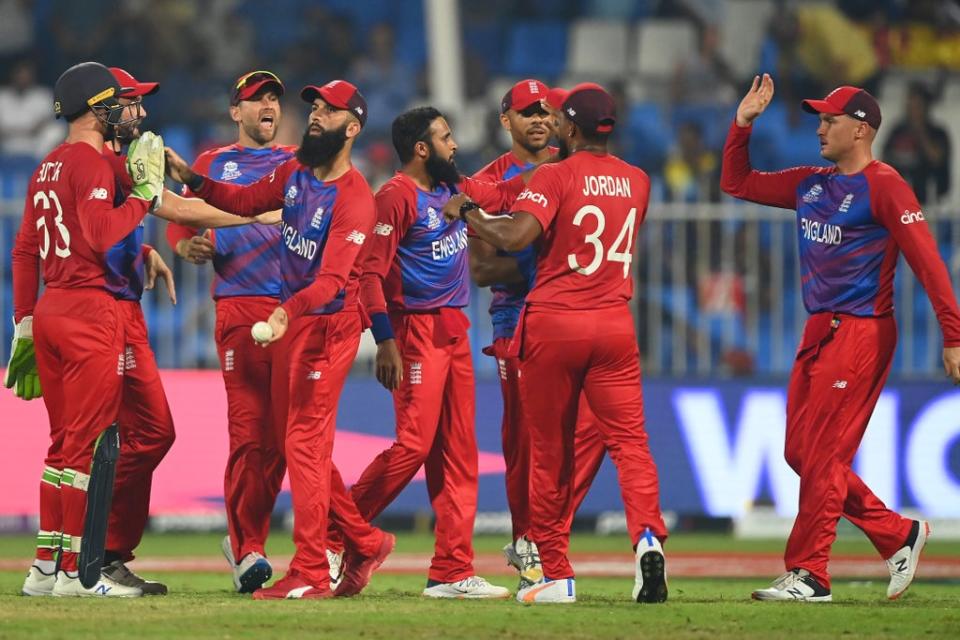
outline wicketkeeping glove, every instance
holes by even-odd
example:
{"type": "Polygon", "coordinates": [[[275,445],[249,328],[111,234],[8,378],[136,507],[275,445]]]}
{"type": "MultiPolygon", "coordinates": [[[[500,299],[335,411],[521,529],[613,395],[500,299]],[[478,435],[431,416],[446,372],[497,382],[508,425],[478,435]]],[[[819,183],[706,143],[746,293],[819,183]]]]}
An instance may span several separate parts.
{"type": "Polygon", "coordinates": [[[130,144],[127,156],[127,170],[133,182],[132,197],[152,201],[151,211],[159,207],[161,202],[164,184],[165,158],[163,141],[161,136],[148,131],[144,133],[130,144]]]}
{"type": "Polygon", "coordinates": [[[32,316],[25,316],[18,325],[16,322],[11,348],[11,353],[4,380],[5,388],[13,388],[15,396],[27,400],[39,398],[42,394],[37,368],[32,330],[32,316]]]}

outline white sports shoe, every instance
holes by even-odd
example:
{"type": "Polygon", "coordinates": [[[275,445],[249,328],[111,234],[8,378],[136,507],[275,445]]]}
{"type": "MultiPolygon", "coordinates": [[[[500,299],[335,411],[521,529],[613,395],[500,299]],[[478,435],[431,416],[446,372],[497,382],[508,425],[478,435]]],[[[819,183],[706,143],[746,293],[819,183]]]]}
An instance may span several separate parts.
{"type": "Polygon", "coordinates": [[[661,603],[667,601],[668,591],[665,558],[662,546],[659,540],[650,529],[646,529],[638,542],[635,554],[635,583],[632,593],[633,601],[647,603],[661,603]]]}
{"type": "Polygon", "coordinates": [[[520,574],[519,589],[523,589],[543,580],[543,572],[538,549],[535,543],[523,536],[515,541],[504,546],[502,551],[509,565],[515,568],[520,574]]]}
{"type": "Polygon", "coordinates": [[[53,590],[56,580],[56,573],[46,574],[35,565],[32,565],[26,577],[21,591],[22,595],[29,596],[49,596],[53,595],[53,590]]]}
{"type": "Polygon", "coordinates": [[[544,603],[561,604],[576,603],[576,596],[575,579],[568,578],[559,580],[542,580],[534,584],[519,590],[516,596],[517,601],[526,604],[540,604],[544,603]]]}
{"type": "Polygon", "coordinates": [[[77,576],[71,576],[65,571],[57,571],[56,580],[52,590],[52,595],[58,597],[124,597],[129,598],[142,596],[142,590],[137,587],[125,586],[101,574],[99,581],[92,587],[88,589],[83,586],[77,576]]]}
{"type": "Polygon", "coordinates": [[[769,588],[752,591],[752,599],[762,601],[792,601],[815,602],[832,602],[832,596],[830,591],[818,583],[806,569],[795,569],[782,574],[769,588]]]}
{"type": "Polygon", "coordinates": [[[339,585],[342,578],[342,573],[343,553],[337,553],[329,549],[326,549],[326,555],[329,566],[330,586],[331,590],[335,590],[339,585]]]}
{"type": "Polygon", "coordinates": [[[456,582],[450,583],[440,583],[425,588],[422,593],[423,596],[433,598],[480,599],[503,599],[509,597],[510,593],[508,589],[503,587],[492,585],[483,578],[478,576],[472,576],[456,582]]]}
{"type": "Polygon", "coordinates": [[[230,536],[228,535],[222,539],[221,546],[222,553],[230,565],[232,572],[235,589],[239,593],[251,593],[263,586],[272,576],[272,567],[267,559],[261,554],[257,552],[248,553],[237,565],[234,556],[230,536]]]}
{"type": "Polygon", "coordinates": [[[913,581],[922,551],[930,534],[930,527],[927,521],[914,521],[912,528],[905,545],[886,561],[891,578],[887,591],[887,598],[893,600],[899,598],[908,588],[913,581]]]}

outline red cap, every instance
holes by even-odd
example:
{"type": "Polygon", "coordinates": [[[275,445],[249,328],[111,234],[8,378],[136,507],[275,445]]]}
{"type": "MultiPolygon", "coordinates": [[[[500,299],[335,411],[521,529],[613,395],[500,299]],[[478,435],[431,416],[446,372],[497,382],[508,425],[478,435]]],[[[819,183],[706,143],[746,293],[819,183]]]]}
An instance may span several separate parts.
{"type": "Polygon", "coordinates": [[[852,86],[841,86],[830,92],[823,100],[807,99],[802,101],[802,108],[809,113],[821,113],[833,115],[848,115],[858,120],[865,122],[875,129],[878,129],[881,123],[881,114],[878,102],[871,94],[860,88],[852,86]]]}
{"type": "Polygon", "coordinates": [[[269,71],[261,70],[257,70],[245,74],[239,77],[233,86],[231,94],[231,105],[235,106],[241,101],[250,100],[258,94],[266,87],[271,87],[278,96],[282,96],[284,92],[284,85],[277,75],[269,71]]]}
{"type": "Polygon", "coordinates": [[[544,99],[548,92],[548,87],[541,81],[534,79],[526,79],[518,82],[505,94],[501,102],[501,113],[505,113],[509,110],[522,111],[532,105],[544,99]]]}
{"type": "Polygon", "coordinates": [[[587,132],[606,133],[611,132],[616,121],[616,105],[611,95],[597,83],[580,83],[568,91],[556,88],[549,91],[545,100],[548,106],[555,110],[562,110],[567,117],[587,132]]]}
{"type": "Polygon", "coordinates": [[[121,88],[119,96],[124,97],[137,97],[155,94],[159,89],[159,83],[155,82],[138,82],[130,73],[123,69],[116,67],[110,67],[109,69],[121,88]]]}
{"type": "Polygon", "coordinates": [[[305,102],[312,103],[319,97],[328,104],[339,109],[348,110],[354,114],[360,122],[361,126],[365,125],[367,117],[367,104],[364,97],[354,85],[344,80],[333,80],[322,86],[309,85],[303,88],[300,95],[305,102]]]}

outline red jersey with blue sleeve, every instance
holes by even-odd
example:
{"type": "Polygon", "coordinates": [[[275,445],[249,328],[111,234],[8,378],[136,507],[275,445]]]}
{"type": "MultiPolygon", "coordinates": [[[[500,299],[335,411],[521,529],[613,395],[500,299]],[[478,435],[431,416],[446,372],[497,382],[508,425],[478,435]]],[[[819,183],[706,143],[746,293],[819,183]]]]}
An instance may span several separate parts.
{"type": "MultiPolygon", "coordinates": [[[[497,255],[514,257],[527,284],[514,284],[498,283],[490,286],[492,298],[489,310],[493,326],[493,339],[508,338],[513,336],[527,294],[534,281],[536,273],[536,248],[533,244],[517,252],[507,252],[497,249],[497,255]]],[[[535,164],[521,161],[511,152],[507,152],[494,160],[474,174],[474,178],[490,181],[509,180],[533,168],[535,164]]],[[[493,214],[498,212],[489,211],[493,214]]]]}
{"type": "Polygon", "coordinates": [[[23,218],[12,253],[14,304],[14,315],[17,320],[32,314],[38,295],[40,272],[47,287],[70,289],[89,287],[109,290],[105,253],[140,224],[151,203],[131,197],[118,206],[113,205],[116,190],[114,173],[100,152],[87,143],[63,143],[48,154],[29,180],[23,218]]]}
{"type": "Polygon", "coordinates": [[[632,296],[633,281],[630,268],[634,241],[647,210],[651,182],[645,172],[612,155],[579,151],[560,162],[539,167],[512,207],[512,212],[522,211],[534,215],[543,229],[538,257],[534,284],[526,299],[528,307],[568,310],[595,310],[625,304],[632,296]]]}
{"type": "Polygon", "coordinates": [[[755,171],[750,167],[748,147],[751,128],[732,124],[726,141],[721,179],[721,187],[731,195],[758,203],[796,210],[803,300],[808,313],[831,312],[865,317],[890,315],[893,311],[893,286],[897,260],[901,251],[927,292],[942,328],[946,346],[960,346],[960,317],[948,274],[915,195],[897,171],[885,163],[873,161],[858,173],[843,176],[833,167],[800,167],[773,173],[755,171]]]}
{"type": "Polygon", "coordinates": [[[279,166],[272,172],[251,185],[245,186],[205,179],[196,194],[214,206],[242,216],[251,216],[282,207],[280,271],[281,275],[281,302],[289,317],[329,314],[348,308],[357,308],[360,271],[359,256],[362,247],[373,230],[375,216],[373,195],[364,177],[354,167],[335,180],[323,182],[315,177],[311,168],[300,164],[294,157],[279,166]]]}
{"type": "MultiPolygon", "coordinates": [[[[257,296],[280,297],[281,288],[280,257],[281,253],[280,228],[273,225],[252,224],[211,230],[211,240],[215,248],[213,263],[215,273],[212,291],[214,299],[239,296],[257,296]]],[[[220,181],[243,185],[252,184],[295,155],[295,147],[279,146],[257,149],[235,144],[205,152],[198,157],[193,166],[195,172],[220,181]]],[[[178,241],[196,235],[196,230],[186,226],[170,224],[167,232],[168,240],[175,250],[178,241]]],[[[184,186],[184,197],[192,195],[184,186]]]]}
{"type": "Polygon", "coordinates": [[[444,219],[442,208],[456,190],[463,191],[481,206],[495,211],[506,209],[523,187],[522,178],[496,183],[464,177],[455,190],[443,183],[431,191],[420,190],[409,176],[399,172],[376,193],[377,221],[373,231],[372,244],[365,260],[363,280],[363,302],[368,314],[403,311],[421,311],[465,307],[469,300],[469,290],[466,224],[459,220],[450,223],[444,219]]]}

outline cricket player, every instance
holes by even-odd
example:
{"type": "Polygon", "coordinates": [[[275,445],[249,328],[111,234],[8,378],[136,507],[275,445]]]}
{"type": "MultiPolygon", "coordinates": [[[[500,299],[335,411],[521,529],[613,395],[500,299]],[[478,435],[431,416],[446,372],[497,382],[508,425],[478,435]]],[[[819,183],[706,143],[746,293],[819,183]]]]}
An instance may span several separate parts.
{"type": "MultiPolygon", "coordinates": [[[[285,340],[262,349],[251,340],[251,325],[269,316],[279,303],[281,292],[281,235],[279,226],[253,225],[219,229],[200,234],[196,228],[172,223],[167,226],[167,239],[179,257],[199,265],[212,260],[215,273],[212,290],[216,306],[216,341],[227,395],[229,450],[224,479],[224,497],[229,531],[221,546],[232,570],[235,589],[241,593],[252,593],[272,577],[272,567],[264,554],[271,516],[286,468],[283,456],[283,436],[286,424],[288,382],[285,340]]],[[[285,89],[279,77],[268,71],[254,71],[243,75],[232,85],[229,112],[238,129],[237,143],[200,154],[192,166],[194,173],[241,185],[252,184],[294,156],[296,148],[273,144],[282,116],[280,99],[285,89]]]]}
{"type": "MultiPolygon", "coordinates": [[[[525,587],[542,579],[542,569],[537,547],[529,538],[528,490],[530,475],[530,434],[523,420],[523,400],[520,393],[519,360],[507,352],[528,292],[536,276],[536,250],[533,245],[513,254],[501,251],[469,232],[469,260],[472,278],[480,286],[490,286],[492,300],[489,311],[492,320],[494,343],[482,350],[497,360],[504,409],[501,428],[503,452],[506,465],[505,482],[513,529],[513,540],[502,549],[506,559],[520,574],[520,588],[525,587]]],[[[500,123],[513,139],[511,149],[474,174],[474,178],[490,181],[507,180],[547,161],[557,150],[548,146],[552,118],[540,102],[547,97],[547,86],[538,80],[526,79],[518,82],[503,96],[500,107],[500,123]]],[[[588,403],[580,401],[575,443],[575,472],[571,519],[584,498],[602,462],[605,450],[588,403]]]]}
{"type": "Polygon", "coordinates": [[[350,491],[362,515],[370,520],[381,512],[425,465],[428,493],[436,516],[435,549],[423,595],[436,598],[505,598],[510,592],[474,574],[472,538],[477,499],[477,447],[474,422],[474,379],[467,330],[469,322],[462,309],[467,303],[469,293],[466,226],[460,220],[450,223],[443,220],[442,207],[456,190],[465,190],[494,210],[506,209],[522,188],[522,177],[496,185],[461,176],[454,161],[457,146],[443,114],[431,107],[419,107],[399,115],[392,124],[392,139],[401,163],[401,169],[376,194],[377,220],[362,274],[362,301],[371,318],[373,335],[378,345],[376,360],[377,378],[394,395],[397,441],[373,460],[350,491]]]}
{"type": "MultiPolygon", "coordinates": [[[[118,421],[121,448],[116,467],[113,496],[108,526],[103,572],[117,583],[140,588],[144,595],[166,595],[167,587],[160,582],[144,580],[125,565],[134,558],[134,551],[141,541],[148,519],[152,474],[172,445],[175,437],[173,421],[147,334],[147,329],[140,302],[144,290],[153,288],[155,277],[160,276],[165,281],[171,301],[176,302],[173,275],[158,252],[143,242],[144,229],[142,223],[107,252],[108,288],[116,298],[124,331],[124,362],[123,395],[118,421]]],[[[124,106],[123,121],[105,145],[103,154],[113,169],[116,187],[114,204],[120,204],[131,194],[133,183],[126,169],[127,157],[122,148],[140,136],[140,127],[147,114],[142,97],[158,92],[159,84],[154,82],[140,82],[124,69],[110,67],[111,72],[121,87],[118,100],[124,106]]]]}
{"type": "MultiPolygon", "coordinates": [[[[143,594],[142,587],[119,583],[104,572],[93,586],[85,589],[78,578],[78,559],[87,505],[87,488],[98,481],[89,474],[98,437],[117,419],[121,406],[125,368],[125,312],[121,310],[116,273],[108,264],[108,252],[140,225],[144,216],[159,203],[163,185],[162,141],[152,134],[146,135],[129,159],[140,167],[128,198],[118,205],[115,173],[103,155],[105,139],[132,121],[123,117],[129,111],[118,99],[122,88],[110,71],[99,63],[84,62],[65,71],[54,86],[55,114],[70,123],[66,141],[46,156],[29,182],[23,221],[12,254],[16,327],[11,364],[32,345],[51,427],[51,442],[41,483],[38,551],[22,591],[28,595],[137,597],[143,594]],[[41,262],[45,291],[38,301],[37,261],[41,262]]],[[[10,366],[14,376],[19,375],[17,366],[10,366]]]]}
{"type": "Polygon", "coordinates": [[[518,591],[516,600],[526,603],[571,603],[577,601],[574,573],[567,557],[575,472],[574,439],[582,396],[596,414],[595,426],[617,468],[630,536],[637,556],[633,598],[639,602],[664,602],[667,597],[666,572],[662,544],[668,534],[660,512],[658,480],[645,433],[638,346],[628,302],[632,295],[631,261],[635,234],[647,211],[650,180],[643,171],[608,153],[607,142],[616,120],[614,99],[599,85],[586,82],[569,90],[551,89],[547,102],[555,112],[561,161],[539,167],[506,216],[486,215],[481,205],[461,195],[449,201],[443,215],[465,220],[479,237],[500,250],[517,252],[538,241],[537,272],[512,340],[510,354],[520,357],[520,382],[531,451],[529,495],[530,538],[538,545],[543,567],[543,579],[518,591]]]}
{"type": "Polygon", "coordinates": [[[364,318],[358,298],[361,249],[373,230],[375,219],[373,196],[363,176],[351,165],[350,152],[367,118],[367,105],[361,93],[351,83],[336,79],[322,86],[305,86],[300,95],[311,107],[307,129],[295,157],[278,166],[269,175],[248,186],[219,182],[193,172],[174,152],[167,150],[171,175],[216,207],[247,216],[283,206],[280,303],[267,318],[273,334],[268,344],[286,338],[289,355],[289,401],[285,450],[293,497],[295,554],[286,577],[253,593],[254,599],[318,599],[332,596],[326,551],[327,512],[348,538],[342,578],[335,595],[349,596],[360,592],[395,545],[395,537],[370,525],[358,512],[331,460],[338,398],[358,349],[364,318]]]}
{"type": "Polygon", "coordinates": [[[819,115],[818,135],[822,156],[834,164],[830,167],[799,167],[771,173],[751,169],[748,148],[753,121],[766,109],[774,95],[773,79],[768,74],[756,78],[739,106],[725,143],[721,180],[722,190],[739,198],[796,211],[803,301],[810,315],[801,338],[788,389],[785,459],[800,477],[799,511],[784,554],[786,572],[768,588],[753,591],[754,600],[828,602],[832,600],[828,559],[841,514],[865,532],[887,564],[891,577],[886,596],[893,600],[909,587],[930,530],[927,522],[907,519],[888,509],[851,469],[852,462],[890,369],[897,339],[892,296],[897,259],[901,251],[929,295],[944,335],[943,364],[947,376],[960,383],[960,317],[948,275],[913,192],[895,169],[873,158],[871,146],[882,120],[879,105],[872,95],[857,87],[841,86],[821,100],[803,100],[803,110],[819,115]]]}

